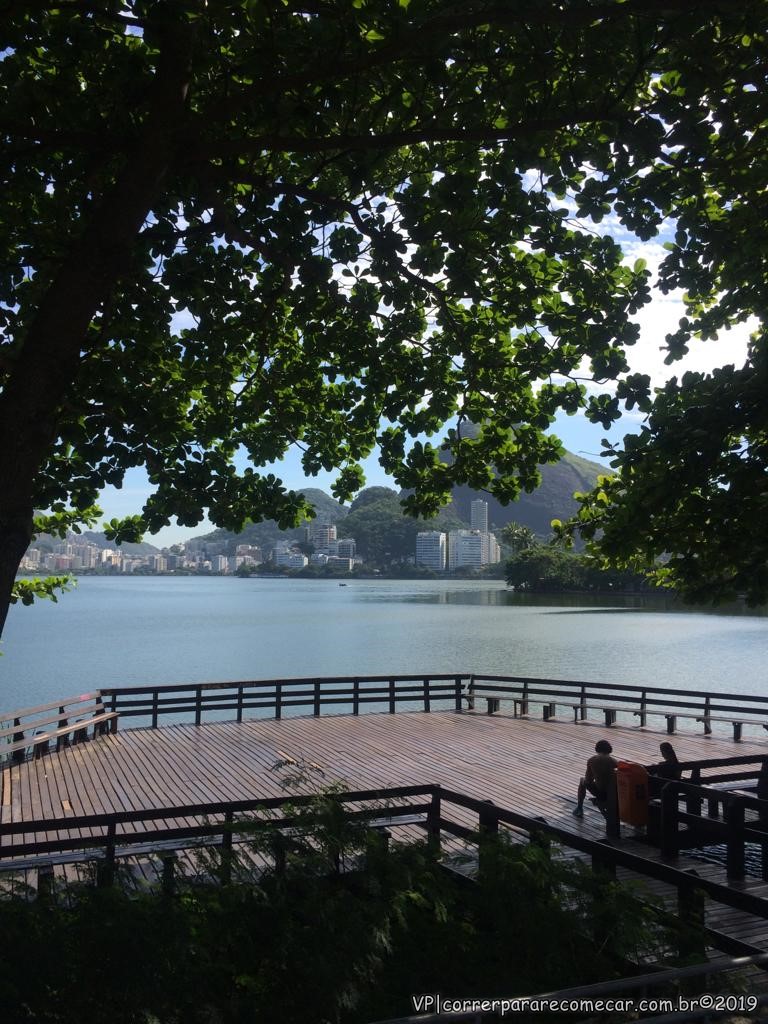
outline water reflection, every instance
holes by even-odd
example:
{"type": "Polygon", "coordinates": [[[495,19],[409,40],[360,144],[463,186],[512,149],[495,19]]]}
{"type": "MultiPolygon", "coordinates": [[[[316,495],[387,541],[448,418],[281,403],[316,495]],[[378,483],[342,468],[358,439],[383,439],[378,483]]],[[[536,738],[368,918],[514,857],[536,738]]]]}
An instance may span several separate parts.
{"type": "Polygon", "coordinates": [[[362,595],[363,601],[451,605],[463,605],[529,608],[537,608],[554,615],[569,615],[599,613],[655,612],[697,613],[732,616],[768,617],[768,606],[753,608],[740,601],[717,606],[693,606],[685,604],[677,596],[664,594],[630,594],[626,595],[586,594],[524,594],[501,587],[482,589],[476,586],[452,588],[447,582],[442,589],[434,585],[430,589],[407,591],[407,583],[400,592],[373,592],[362,595]]]}

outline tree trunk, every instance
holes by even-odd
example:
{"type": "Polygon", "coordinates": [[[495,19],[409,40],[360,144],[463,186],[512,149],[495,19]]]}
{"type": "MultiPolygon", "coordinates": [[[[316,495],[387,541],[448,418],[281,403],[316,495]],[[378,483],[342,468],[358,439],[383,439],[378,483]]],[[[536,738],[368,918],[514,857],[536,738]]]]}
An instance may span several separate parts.
{"type": "Polygon", "coordinates": [[[183,125],[191,71],[192,33],[185,26],[166,25],[152,96],[143,131],[130,150],[114,183],[93,209],[90,219],[63,259],[26,332],[22,346],[0,394],[0,636],[8,613],[14,577],[32,535],[32,519],[36,496],[35,482],[57,436],[59,411],[75,381],[83,355],[88,327],[129,268],[133,246],[176,155],[176,141],[183,125]]]}
{"type": "Polygon", "coordinates": [[[10,603],[10,596],[16,573],[32,536],[32,520],[33,512],[31,504],[26,513],[21,510],[15,516],[9,515],[0,508],[0,594],[3,598],[0,602],[0,636],[2,633],[10,603]]]}

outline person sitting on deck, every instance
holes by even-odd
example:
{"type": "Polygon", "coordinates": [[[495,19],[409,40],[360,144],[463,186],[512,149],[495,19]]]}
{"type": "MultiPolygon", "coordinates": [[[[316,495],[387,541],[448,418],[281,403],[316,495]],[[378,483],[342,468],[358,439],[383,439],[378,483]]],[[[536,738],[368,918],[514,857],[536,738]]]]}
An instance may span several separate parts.
{"type": "Polygon", "coordinates": [[[677,756],[670,742],[665,741],[660,744],[660,750],[663,760],[659,763],[647,769],[649,776],[649,795],[652,799],[660,796],[661,790],[667,781],[680,781],[682,772],[677,756]]]}
{"type": "Polygon", "coordinates": [[[577,794],[577,805],[573,812],[574,817],[583,817],[583,806],[587,791],[591,794],[599,807],[606,805],[611,787],[615,784],[614,777],[617,761],[611,756],[612,750],[611,744],[605,740],[599,740],[595,746],[595,754],[590,757],[587,763],[585,776],[580,779],[577,794]]]}

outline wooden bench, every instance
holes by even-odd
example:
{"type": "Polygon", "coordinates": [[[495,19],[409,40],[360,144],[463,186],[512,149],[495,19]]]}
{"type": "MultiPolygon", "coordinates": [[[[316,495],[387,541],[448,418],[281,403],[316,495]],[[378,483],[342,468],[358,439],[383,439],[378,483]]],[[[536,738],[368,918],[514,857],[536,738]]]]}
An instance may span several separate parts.
{"type": "Polygon", "coordinates": [[[586,712],[590,710],[600,711],[604,717],[604,726],[610,727],[616,724],[618,711],[630,713],[632,708],[607,706],[604,704],[589,704],[568,702],[567,705],[573,711],[574,719],[574,724],[586,717],[586,712]]]}
{"type": "Polygon", "coordinates": [[[743,725],[761,725],[764,729],[768,730],[768,724],[762,723],[754,719],[741,719],[730,716],[723,716],[701,715],[696,717],[696,721],[704,724],[704,731],[706,736],[712,733],[711,722],[727,722],[731,724],[733,731],[733,738],[734,742],[740,742],[742,738],[742,731],[743,725]]]}
{"type": "Polygon", "coordinates": [[[742,729],[745,724],[759,725],[763,724],[763,728],[768,729],[768,724],[764,724],[754,719],[742,719],[731,716],[723,716],[705,715],[699,712],[686,712],[644,709],[632,711],[635,716],[653,715],[662,716],[666,719],[666,732],[671,735],[676,734],[677,718],[690,719],[704,724],[704,733],[709,736],[712,732],[711,722],[727,722],[732,725],[734,742],[740,742],[742,738],[742,729]]]}
{"type": "Polygon", "coordinates": [[[470,710],[474,709],[475,699],[486,700],[486,714],[493,714],[499,710],[502,701],[512,703],[514,717],[529,715],[528,707],[531,702],[529,698],[518,695],[513,695],[502,692],[487,692],[476,690],[468,692],[464,695],[470,710]]]}
{"type": "Polygon", "coordinates": [[[464,694],[470,709],[473,709],[475,699],[486,700],[486,713],[490,715],[498,711],[502,701],[508,702],[513,705],[513,718],[529,716],[530,704],[540,704],[542,708],[542,716],[545,721],[555,717],[556,711],[556,702],[546,700],[528,696],[506,694],[502,692],[487,692],[476,690],[464,694]]]}
{"type": "Polygon", "coordinates": [[[55,740],[57,750],[72,743],[78,743],[89,739],[88,730],[92,729],[92,738],[110,731],[116,733],[118,724],[118,713],[105,710],[100,690],[49,703],[0,714],[0,721],[13,722],[0,730],[0,756],[9,754],[14,762],[24,761],[29,751],[33,751],[36,759],[48,752],[50,743],[55,740]]]}

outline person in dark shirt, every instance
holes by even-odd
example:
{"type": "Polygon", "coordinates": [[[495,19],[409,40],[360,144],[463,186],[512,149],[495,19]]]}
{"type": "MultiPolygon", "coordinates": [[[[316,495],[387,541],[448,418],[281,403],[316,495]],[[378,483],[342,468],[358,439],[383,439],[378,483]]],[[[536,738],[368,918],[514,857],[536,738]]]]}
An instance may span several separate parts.
{"type": "Polygon", "coordinates": [[[577,793],[577,805],[573,812],[574,817],[583,817],[583,804],[588,792],[593,796],[598,804],[606,804],[611,787],[615,785],[615,770],[618,762],[612,757],[612,746],[607,740],[599,740],[595,746],[595,754],[589,758],[584,776],[580,780],[577,793]]]}
{"type": "Polygon", "coordinates": [[[656,765],[648,768],[649,778],[649,797],[654,798],[659,796],[666,782],[680,780],[682,771],[677,756],[671,743],[665,741],[660,744],[660,750],[663,760],[656,765]]]}

